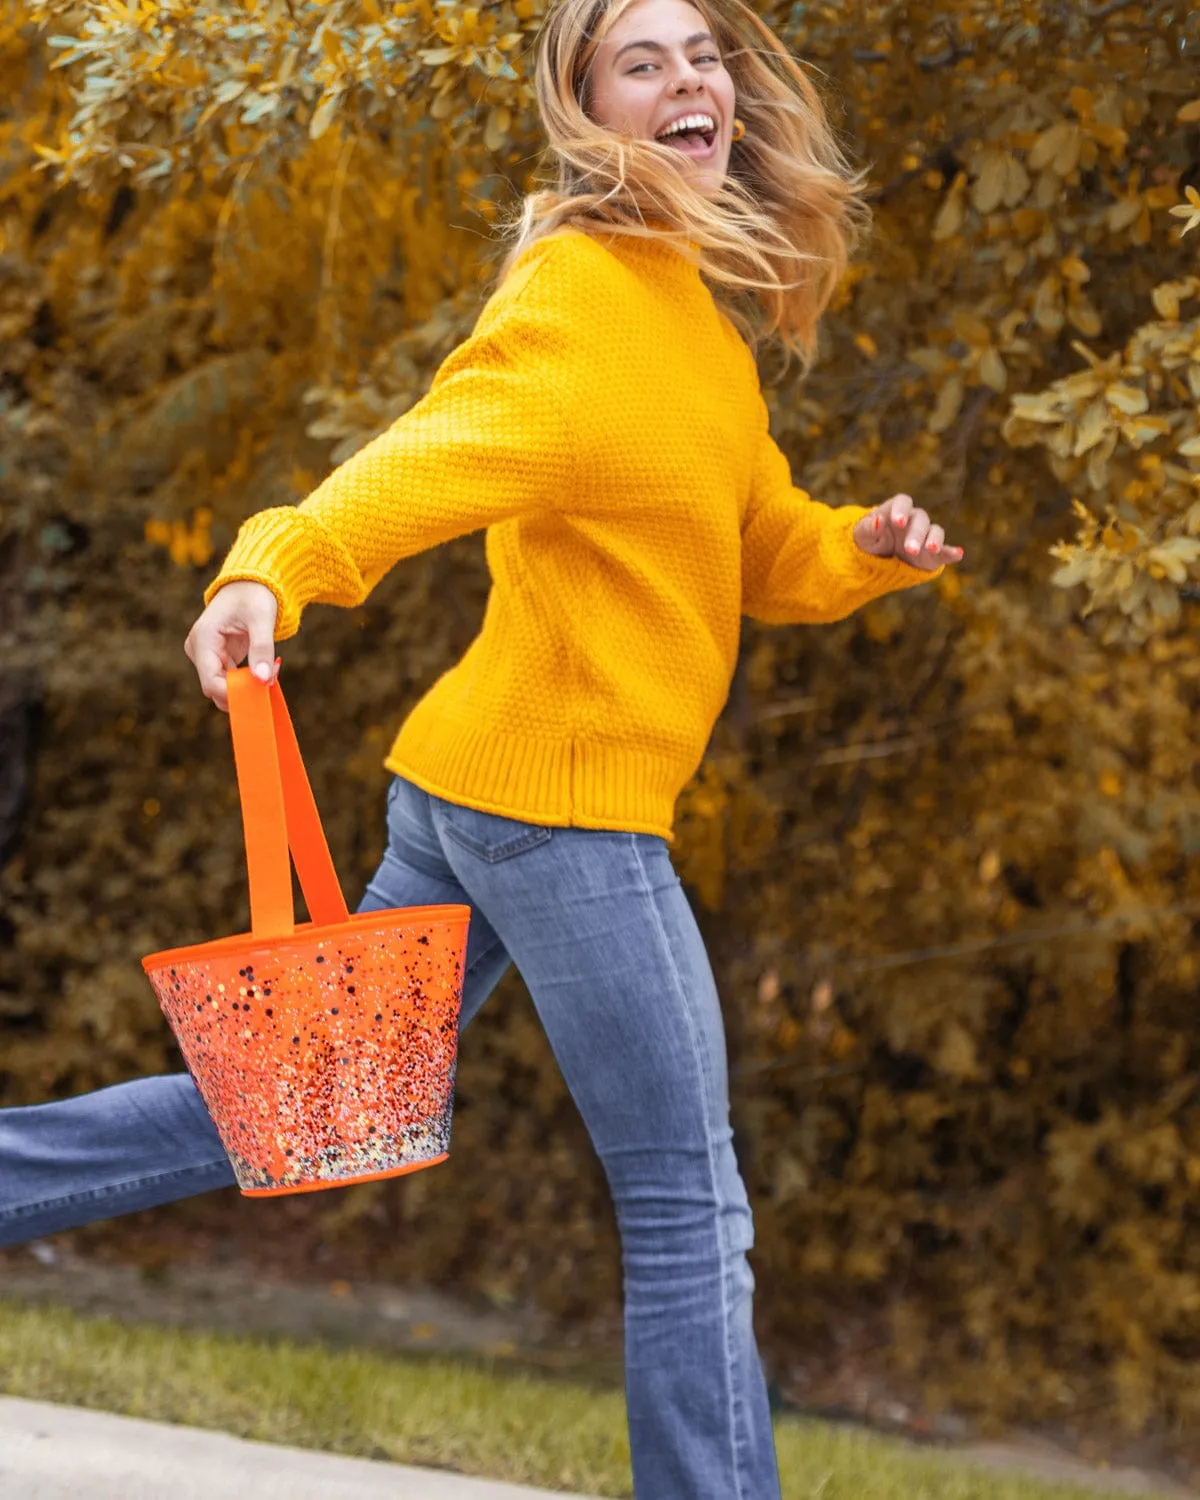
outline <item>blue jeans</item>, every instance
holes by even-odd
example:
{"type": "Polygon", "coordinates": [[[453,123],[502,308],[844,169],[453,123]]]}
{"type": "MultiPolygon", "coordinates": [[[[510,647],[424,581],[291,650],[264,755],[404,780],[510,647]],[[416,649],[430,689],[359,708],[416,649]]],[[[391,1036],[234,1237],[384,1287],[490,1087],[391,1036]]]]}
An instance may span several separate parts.
{"type": "MultiPolygon", "coordinates": [[[[472,907],[461,1024],[476,1014],[511,962],[516,962],[607,1175],[621,1237],[624,1270],[626,1391],[635,1488],[639,1500],[777,1500],[780,1492],[766,1388],[752,1327],[751,1214],[731,1144],[724,1035],[717,993],[698,929],[662,839],[642,834],[542,827],[450,804],[397,777],[388,791],[388,846],[359,910],[460,902],[472,907]]],[[[0,1244],[12,1244],[234,1183],[233,1174],[209,1116],[188,1074],[140,1079],[59,1102],[0,1111],[0,1244]]]]}

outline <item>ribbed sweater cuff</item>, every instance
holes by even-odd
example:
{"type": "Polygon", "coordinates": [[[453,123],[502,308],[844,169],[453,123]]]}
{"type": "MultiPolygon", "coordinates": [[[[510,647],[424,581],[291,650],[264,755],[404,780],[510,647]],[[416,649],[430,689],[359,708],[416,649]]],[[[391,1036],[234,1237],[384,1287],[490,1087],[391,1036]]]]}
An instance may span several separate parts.
{"type": "Polygon", "coordinates": [[[263,584],[275,595],[279,609],[275,630],[275,640],[288,639],[298,631],[302,610],[321,590],[323,578],[328,587],[329,564],[321,555],[319,530],[295,507],[277,507],[261,511],[244,522],[218,574],[205,591],[205,604],[227,583],[246,580],[263,584]]]}

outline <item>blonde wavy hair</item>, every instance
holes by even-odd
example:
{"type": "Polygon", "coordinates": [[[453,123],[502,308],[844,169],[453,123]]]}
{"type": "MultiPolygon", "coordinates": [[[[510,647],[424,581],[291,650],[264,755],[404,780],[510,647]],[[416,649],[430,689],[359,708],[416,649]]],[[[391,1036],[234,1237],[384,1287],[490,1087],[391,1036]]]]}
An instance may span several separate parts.
{"type": "Polygon", "coordinates": [[[853,170],[841,150],[817,90],[774,32],[741,0],[691,0],[715,38],[734,85],[737,116],[745,122],[745,138],[733,144],[725,184],[709,198],[688,183],[674,148],[602,127],[588,115],[590,68],[605,34],[635,0],[557,0],[541,29],[535,76],[536,96],[557,180],[525,196],[519,217],[503,233],[512,242],[500,268],[502,275],[529,244],[563,227],[669,239],[692,255],[752,347],[763,337],[777,336],[807,373],[816,355],[818,323],[872,218],[862,191],[867,173],[853,170]]]}

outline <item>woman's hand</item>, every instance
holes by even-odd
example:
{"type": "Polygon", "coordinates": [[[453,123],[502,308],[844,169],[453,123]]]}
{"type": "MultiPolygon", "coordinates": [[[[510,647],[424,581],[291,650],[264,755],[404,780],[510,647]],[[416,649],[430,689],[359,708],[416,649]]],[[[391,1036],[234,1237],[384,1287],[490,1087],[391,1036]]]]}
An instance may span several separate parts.
{"type": "Polygon", "coordinates": [[[963,547],[946,545],[943,527],[932,523],[927,511],[914,507],[912,496],[899,493],[876,507],[856,523],[853,534],[859,548],[870,555],[886,558],[895,557],[921,571],[932,571],[944,565],[952,565],[961,561],[964,555],[963,547]]]}
{"type": "Polygon", "coordinates": [[[274,630],[278,609],[276,597],[269,588],[256,582],[243,580],[228,584],[220,589],[189,632],[183,649],[196,669],[203,693],[223,712],[228,712],[226,673],[246,660],[257,678],[269,683],[277,677],[279,663],[274,651],[274,630]]]}

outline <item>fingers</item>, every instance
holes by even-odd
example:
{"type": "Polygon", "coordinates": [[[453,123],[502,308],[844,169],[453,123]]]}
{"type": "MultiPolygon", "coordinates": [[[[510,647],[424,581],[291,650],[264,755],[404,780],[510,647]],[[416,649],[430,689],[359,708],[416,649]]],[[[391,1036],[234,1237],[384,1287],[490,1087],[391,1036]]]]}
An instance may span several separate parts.
{"type": "Polygon", "coordinates": [[[223,638],[219,636],[207,644],[199,643],[192,658],[198,674],[202,693],[222,712],[228,712],[226,673],[234,664],[226,650],[223,638]]]}
{"type": "Polygon", "coordinates": [[[879,506],[863,515],[856,523],[853,534],[856,543],[862,551],[877,557],[886,557],[892,555],[894,534],[890,526],[885,525],[885,506],[879,506]]]}
{"type": "Polygon", "coordinates": [[[963,548],[946,544],[944,528],[932,522],[927,512],[914,506],[911,495],[901,494],[884,503],[884,513],[895,537],[895,555],[908,564],[924,571],[931,571],[960,562],[965,554],[963,548]]]}
{"type": "Polygon", "coordinates": [[[256,678],[263,683],[273,682],[277,673],[278,662],[275,654],[273,634],[270,628],[264,628],[261,620],[252,621],[248,631],[249,643],[246,654],[247,664],[256,678]]]}
{"type": "Polygon", "coordinates": [[[963,548],[946,544],[944,528],[932,522],[927,512],[915,506],[911,496],[899,493],[863,515],[855,524],[853,536],[861,550],[875,557],[898,559],[923,571],[932,571],[961,562],[964,556],[963,548]]]}
{"type": "Polygon", "coordinates": [[[930,518],[924,510],[916,509],[908,516],[902,548],[905,560],[911,562],[922,552],[931,528],[930,518]]]}
{"type": "Polygon", "coordinates": [[[264,683],[273,682],[278,675],[279,663],[274,651],[274,631],[277,615],[277,602],[271,590],[256,582],[239,581],[226,586],[217,593],[190,631],[184,646],[185,652],[195,667],[202,691],[220,710],[228,712],[226,674],[245,660],[256,677],[264,683]]]}
{"type": "Polygon", "coordinates": [[[227,669],[227,663],[222,636],[206,631],[207,612],[193,626],[184,643],[184,651],[196,670],[202,692],[220,708],[227,711],[227,704],[224,691],[224,674],[227,669]]]}

